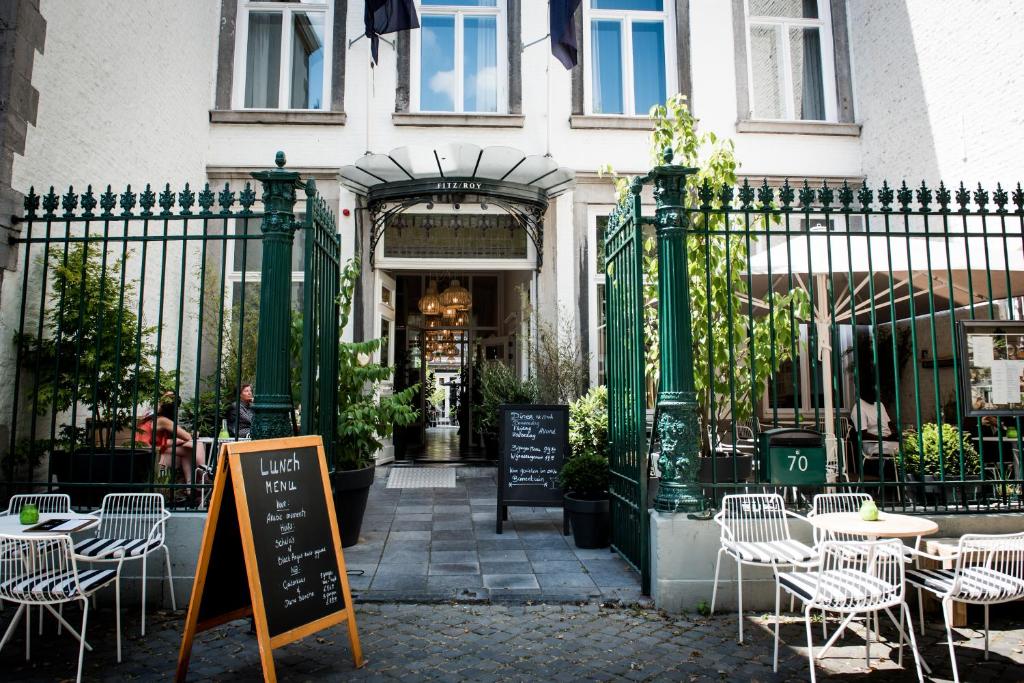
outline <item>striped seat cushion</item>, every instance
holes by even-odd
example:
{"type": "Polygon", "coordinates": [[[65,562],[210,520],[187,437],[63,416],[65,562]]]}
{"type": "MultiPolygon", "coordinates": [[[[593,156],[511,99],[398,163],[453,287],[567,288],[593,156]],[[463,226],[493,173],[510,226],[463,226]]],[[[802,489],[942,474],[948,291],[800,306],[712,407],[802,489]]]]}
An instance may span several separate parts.
{"type": "MultiPolygon", "coordinates": [[[[75,573],[70,571],[53,571],[37,572],[16,577],[7,580],[0,584],[0,595],[16,600],[37,600],[46,599],[50,596],[59,596],[70,597],[78,595],[74,581],[75,573]]],[[[78,572],[78,582],[83,594],[91,592],[116,579],[116,571],[112,569],[89,569],[78,572]]]]}
{"type": "Polygon", "coordinates": [[[158,548],[161,544],[160,540],[131,539],[91,538],[82,541],[75,545],[75,553],[81,556],[98,559],[115,559],[119,557],[131,558],[139,557],[158,548]]]}
{"type": "Polygon", "coordinates": [[[822,572],[792,572],[780,574],[779,579],[781,585],[807,602],[818,596],[816,602],[823,605],[846,606],[861,604],[877,604],[895,596],[900,586],[891,584],[861,571],[853,569],[839,569],[822,572]]]}
{"type": "Polygon", "coordinates": [[[745,562],[770,563],[784,564],[809,561],[816,557],[816,552],[810,547],[796,540],[780,540],[768,542],[727,542],[724,547],[745,562]]]}
{"type": "MultiPolygon", "coordinates": [[[[1024,579],[983,567],[968,567],[963,569],[959,591],[954,597],[972,600],[996,600],[1004,598],[1010,599],[1024,595],[1024,579]]],[[[953,569],[907,569],[906,576],[908,582],[937,594],[946,594],[952,589],[956,573],[953,569]]]]}

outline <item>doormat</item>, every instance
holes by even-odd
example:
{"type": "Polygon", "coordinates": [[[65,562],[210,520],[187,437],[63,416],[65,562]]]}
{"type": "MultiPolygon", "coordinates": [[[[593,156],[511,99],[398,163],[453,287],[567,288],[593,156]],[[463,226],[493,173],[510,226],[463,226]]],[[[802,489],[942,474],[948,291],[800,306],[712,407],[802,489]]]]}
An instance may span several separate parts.
{"type": "Polygon", "coordinates": [[[406,467],[392,467],[389,476],[386,488],[391,489],[451,488],[456,487],[456,472],[454,468],[428,468],[406,467]]]}

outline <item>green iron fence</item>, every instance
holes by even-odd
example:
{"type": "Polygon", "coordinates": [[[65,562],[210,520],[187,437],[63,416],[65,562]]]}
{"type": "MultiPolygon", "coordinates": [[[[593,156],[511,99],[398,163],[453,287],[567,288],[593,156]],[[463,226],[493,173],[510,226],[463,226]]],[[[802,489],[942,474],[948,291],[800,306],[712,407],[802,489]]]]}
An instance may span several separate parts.
{"type": "MultiPolygon", "coordinates": [[[[5,324],[13,330],[15,373],[10,393],[10,438],[2,464],[3,496],[30,489],[69,492],[77,506],[95,505],[106,492],[131,490],[164,491],[171,506],[194,506],[213,479],[196,469],[203,461],[181,447],[181,458],[159,455],[173,435],[204,447],[206,464],[213,464],[215,440],[225,429],[233,435],[245,427],[237,409],[228,425],[228,408],[239,401],[242,385],[255,382],[257,412],[268,385],[257,373],[263,326],[269,317],[280,318],[290,340],[282,345],[285,401],[292,422],[282,433],[320,433],[331,456],[336,423],[332,377],[337,374],[337,346],[326,341],[338,338],[337,309],[340,246],[333,217],[311,182],[306,186],[305,218],[286,220],[289,266],[267,272],[266,213],[250,183],[235,186],[153,190],[96,191],[36,194],[33,188],[26,197],[22,237],[18,240],[21,289],[17,309],[5,311],[5,324]],[[291,294],[282,301],[266,301],[271,277],[291,294]],[[150,438],[153,411],[166,417],[168,427],[150,438]]],[[[263,179],[263,204],[279,178],[263,179]]]]}
{"type": "MultiPolygon", "coordinates": [[[[660,332],[660,371],[647,373],[648,386],[659,386],[655,441],[661,442],[658,509],[695,511],[715,504],[722,494],[765,488],[788,491],[802,503],[821,490],[865,490],[888,508],[919,512],[1021,510],[1024,358],[1024,190],[994,190],[881,184],[878,188],[805,182],[715,187],[693,183],[693,170],[663,165],[638,182],[655,184],[657,248],[645,255],[658,266],[647,270],[646,283],[661,282],[644,302],[647,326],[660,332]],[[822,449],[771,445],[794,435],[770,431],[786,427],[820,433],[822,449]],[[686,311],[664,300],[685,290],[686,311]]],[[[609,406],[634,398],[631,386],[609,374],[609,406]]],[[[643,433],[640,426],[612,419],[612,443],[643,433]]],[[[631,306],[608,297],[608,322],[631,314],[631,306]]],[[[609,352],[631,334],[609,327],[609,352]]],[[[610,233],[626,224],[613,214],[610,233]]],[[[632,278],[633,287],[645,281],[643,273],[632,278]]]]}

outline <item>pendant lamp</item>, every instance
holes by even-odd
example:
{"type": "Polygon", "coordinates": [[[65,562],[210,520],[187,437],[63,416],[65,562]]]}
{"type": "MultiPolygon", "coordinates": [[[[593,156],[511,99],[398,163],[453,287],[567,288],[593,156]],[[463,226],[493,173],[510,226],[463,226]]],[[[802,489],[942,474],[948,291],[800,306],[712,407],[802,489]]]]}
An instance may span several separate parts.
{"type": "Polygon", "coordinates": [[[439,297],[441,306],[454,308],[458,310],[469,310],[472,305],[472,298],[470,292],[465,288],[461,286],[459,280],[456,279],[451,281],[449,286],[439,297]]]}
{"type": "Polygon", "coordinates": [[[442,317],[447,321],[454,321],[457,317],[459,310],[452,306],[444,306],[442,312],[442,317]]]}
{"type": "Polygon", "coordinates": [[[418,307],[421,313],[428,316],[438,315],[441,311],[441,306],[437,290],[437,284],[436,280],[432,280],[426,293],[422,296],[418,302],[418,307]]]}

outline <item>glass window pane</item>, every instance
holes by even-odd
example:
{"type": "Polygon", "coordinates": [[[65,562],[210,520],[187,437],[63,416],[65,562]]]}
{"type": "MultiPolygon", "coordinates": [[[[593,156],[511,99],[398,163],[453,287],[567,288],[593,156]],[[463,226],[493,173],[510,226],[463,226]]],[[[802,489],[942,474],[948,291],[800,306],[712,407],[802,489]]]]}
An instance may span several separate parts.
{"type": "Polygon", "coordinates": [[[756,118],[776,119],[783,118],[785,114],[780,83],[781,79],[781,57],[779,47],[779,31],[773,26],[752,26],[750,30],[750,38],[753,92],[753,113],[756,118]]]}
{"type": "Polygon", "coordinates": [[[599,276],[603,275],[605,270],[605,233],[607,228],[608,220],[608,216],[598,216],[596,222],[596,255],[596,274],[599,276]]]}
{"type": "Polygon", "coordinates": [[[485,16],[481,17],[465,16],[463,22],[464,64],[464,112],[497,112],[497,21],[495,16],[485,16]]]}
{"type": "Polygon", "coordinates": [[[438,16],[424,15],[421,19],[421,66],[420,89],[420,108],[425,111],[454,111],[456,86],[454,41],[455,31],[455,16],[438,16]]]}
{"type": "Polygon", "coordinates": [[[823,79],[819,30],[815,28],[790,28],[790,46],[795,110],[796,118],[804,120],[825,120],[823,79]]]}
{"type": "Polygon", "coordinates": [[[596,9],[625,10],[656,11],[663,11],[663,0],[591,0],[591,8],[596,9]]]}
{"type": "Polygon", "coordinates": [[[249,14],[245,93],[244,106],[248,108],[279,108],[279,94],[282,14],[278,13],[255,12],[249,14]]]}
{"type": "Polygon", "coordinates": [[[308,13],[302,12],[293,14],[292,58],[291,73],[291,93],[290,106],[294,109],[323,109],[324,38],[325,13],[308,13]]]}
{"type": "Polygon", "coordinates": [[[818,0],[749,0],[749,16],[765,16],[795,18],[819,18],[818,7],[818,0]]]}
{"type": "Polygon", "coordinates": [[[660,22],[633,22],[632,27],[632,41],[635,115],[646,114],[652,106],[664,103],[666,96],[666,85],[664,31],[664,24],[660,22]]]}
{"type": "Polygon", "coordinates": [[[593,21],[592,26],[593,64],[593,111],[598,114],[624,114],[622,74],[621,23],[617,21],[593,21]]]}

